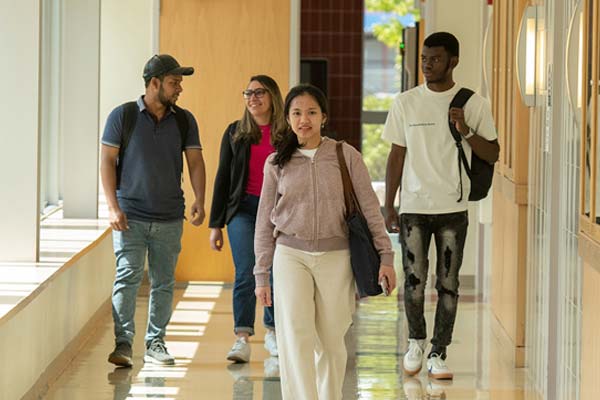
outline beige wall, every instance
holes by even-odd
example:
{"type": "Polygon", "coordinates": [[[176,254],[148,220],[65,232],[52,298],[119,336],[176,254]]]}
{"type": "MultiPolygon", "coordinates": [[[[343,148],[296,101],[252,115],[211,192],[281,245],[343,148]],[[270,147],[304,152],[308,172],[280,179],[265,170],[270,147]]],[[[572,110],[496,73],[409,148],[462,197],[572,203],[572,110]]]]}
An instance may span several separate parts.
{"type": "Polygon", "coordinates": [[[460,63],[454,73],[455,81],[478,92],[482,85],[482,49],[483,33],[482,8],[486,4],[480,0],[427,0],[427,7],[432,13],[426,17],[427,22],[425,36],[436,31],[446,31],[455,35],[460,43],[460,63]]]}
{"type": "Polygon", "coordinates": [[[47,384],[55,380],[79,349],[86,336],[83,332],[89,334],[89,329],[85,329],[99,310],[106,315],[110,312],[109,299],[113,282],[115,260],[112,250],[112,237],[107,230],[103,235],[63,266],[24,300],[0,320],[0,340],[3,358],[6,362],[0,363],[0,399],[36,399],[47,390],[47,384]]]}
{"type": "Polygon", "coordinates": [[[40,81],[39,70],[40,54],[41,4],[40,0],[27,0],[16,2],[9,0],[0,0],[0,46],[3,62],[0,62],[3,91],[6,95],[0,108],[0,118],[3,126],[0,135],[0,181],[5,189],[0,198],[0,261],[36,261],[38,254],[38,218],[39,214],[38,199],[38,166],[40,81]]]}
{"type": "MultiPolygon", "coordinates": [[[[246,86],[250,76],[261,73],[270,75],[278,82],[283,93],[287,93],[290,67],[290,1],[275,0],[251,1],[227,0],[162,0],[160,26],[160,51],[173,54],[181,64],[194,66],[197,72],[184,80],[184,91],[180,99],[180,105],[190,110],[198,121],[207,169],[206,211],[208,216],[210,209],[214,179],[218,161],[221,137],[227,124],[241,116],[244,106],[241,92],[246,86]]],[[[184,229],[183,250],[180,256],[177,272],[177,280],[208,280],[233,281],[233,269],[228,241],[221,253],[210,250],[208,242],[208,229],[206,223],[198,229],[186,224],[184,229]]],[[[194,197],[186,175],[185,192],[188,203],[194,197]]]]}
{"type": "Polygon", "coordinates": [[[125,102],[133,100],[144,92],[144,83],[142,77],[143,67],[148,59],[153,55],[153,38],[157,33],[157,27],[153,21],[152,0],[129,0],[125,1],[113,0],[101,0],[101,7],[100,74],[100,135],[102,133],[108,114],[117,106],[125,102]],[[135,25],[135,29],[130,28],[135,25]]]}

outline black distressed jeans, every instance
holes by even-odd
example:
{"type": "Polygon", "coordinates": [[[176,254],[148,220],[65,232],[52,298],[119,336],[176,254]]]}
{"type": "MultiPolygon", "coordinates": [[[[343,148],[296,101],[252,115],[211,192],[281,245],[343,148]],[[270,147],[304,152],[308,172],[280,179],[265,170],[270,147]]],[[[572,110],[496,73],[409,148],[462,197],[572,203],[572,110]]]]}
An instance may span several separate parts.
{"type": "Polygon", "coordinates": [[[402,249],[403,270],[405,274],[404,297],[405,309],[409,327],[409,339],[427,339],[426,322],[424,316],[424,293],[427,280],[429,265],[428,252],[432,235],[435,239],[436,251],[436,287],[438,294],[438,299],[435,317],[434,333],[431,342],[433,346],[431,353],[436,353],[445,358],[446,354],[446,347],[451,343],[453,329],[457,311],[459,281],[458,276],[462,261],[468,223],[467,211],[454,213],[433,215],[421,214],[402,214],[400,218],[400,233],[399,237],[402,249]]]}

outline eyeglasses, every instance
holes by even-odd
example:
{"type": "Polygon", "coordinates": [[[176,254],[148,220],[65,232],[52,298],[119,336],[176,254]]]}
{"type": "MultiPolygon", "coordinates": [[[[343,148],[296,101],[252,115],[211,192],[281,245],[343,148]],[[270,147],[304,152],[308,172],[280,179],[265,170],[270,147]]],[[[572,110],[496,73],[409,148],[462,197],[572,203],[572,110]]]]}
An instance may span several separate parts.
{"type": "Polygon", "coordinates": [[[254,90],[248,89],[244,90],[242,93],[245,99],[249,99],[254,95],[258,98],[262,98],[267,92],[267,90],[263,88],[258,88],[254,90]]]}

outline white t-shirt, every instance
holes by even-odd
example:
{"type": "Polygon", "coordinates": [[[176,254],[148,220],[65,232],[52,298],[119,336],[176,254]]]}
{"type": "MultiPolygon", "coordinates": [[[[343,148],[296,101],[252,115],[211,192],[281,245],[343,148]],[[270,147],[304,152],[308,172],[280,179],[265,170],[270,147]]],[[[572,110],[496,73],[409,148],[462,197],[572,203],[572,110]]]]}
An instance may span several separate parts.
{"type": "Polygon", "coordinates": [[[312,159],[314,159],[314,157],[318,148],[311,149],[307,149],[299,148],[300,153],[312,159]]]}
{"type": "MultiPolygon", "coordinates": [[[[407,148],[403,171],[400,199],[400,213],[441,214],[465,211],[471,186],[468,176],[462,167],[463,198],[460,203],[460,186],[458,160],[458,151],[448,125],[448,114],[451,101],[460,88],[458,84],[444,92],[433,92],[424,84],[397,95],[388,114],[382,137],[389,142],[407,148]]],[[[498,139],[490,108],[489,103],[478,94],[474,94],[464,106],[466,124],[478,135],[489,141],[498,139]]],[[[471,147],[464,137],[462,143],[467,160],[471,161],[471,147]]]]}

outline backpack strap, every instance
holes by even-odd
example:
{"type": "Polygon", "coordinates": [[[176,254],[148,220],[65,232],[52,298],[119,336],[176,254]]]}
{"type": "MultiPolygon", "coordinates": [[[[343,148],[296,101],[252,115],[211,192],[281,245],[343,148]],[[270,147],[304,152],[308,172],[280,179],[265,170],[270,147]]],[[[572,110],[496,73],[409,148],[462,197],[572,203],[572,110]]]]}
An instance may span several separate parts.
{"type": "Polygon", "coordinates": [[[181,139],[182,151],[185,150],[185,146],[187,141],[187,137],[189,128],[189,122],[185,110],[180,107],[174,105],[172,106],[175,111],[174,115],[180,134],[181,139]]]}
{"type": "MultiPolygon", "coordinates": [[[[119,149],[119,156],[117,166],[117,190],[120,185],[122,166],[122,161],[127,147],[130,141],[139,113],[139,108],[136,101],[123,103],[123,113],[122,126],[121,143],[119,149]]],[[[185,110],[173,104],[174,115],[180,134],[182,152],[185,148],[189,127],[189,122],[186,115],[185,110]]]]}
{"type": "Polygon", "coordinates": [[[117,190],[120,185],[122,166],[122,162],[124,155],[126,149],[132,136],[133,130],[136,124],[139,112],[139,108],[136,101],[132,101],[123,104],[122,132],[121,133],[121,143],[119,149],[119,154],[117,166],[117,190]]]}
{"type": "MultiPolygon", "coordinates": [[[[456,128],[454,123],[448,120],[450,130],[458,150],[458,162],[460,186],[460,196],[457,202],[461,202],[463,198],[462,169],[463,165],[469,178],[472,179],[471,171],[462,146],[462,136],[456,128]]],[[[474,93],[472,90],[465,88],[461,88],[455,95],[450,104],[449,108],[464,108],[465,105],[474,93]]]]}

